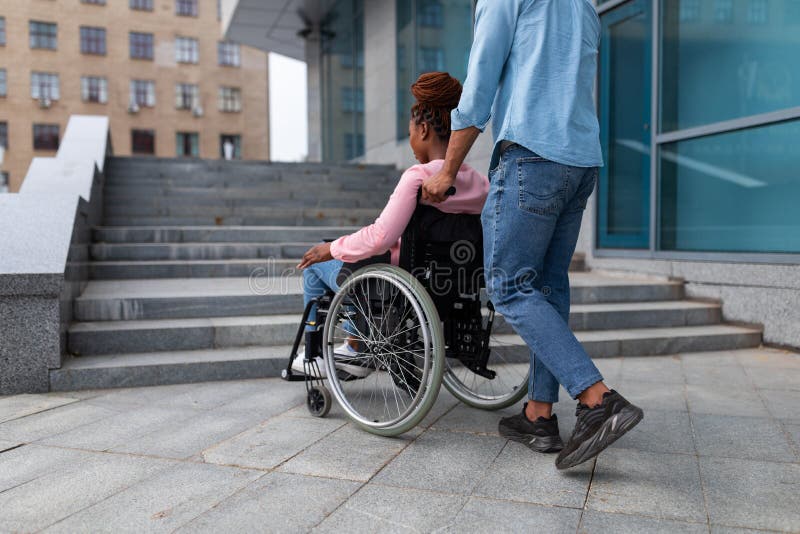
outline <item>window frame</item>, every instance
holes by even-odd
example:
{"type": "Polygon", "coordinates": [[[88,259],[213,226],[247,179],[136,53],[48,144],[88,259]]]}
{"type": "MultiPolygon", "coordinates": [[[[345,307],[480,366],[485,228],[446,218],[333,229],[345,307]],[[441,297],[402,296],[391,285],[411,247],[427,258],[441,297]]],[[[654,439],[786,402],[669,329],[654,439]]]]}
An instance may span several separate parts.
{"type": "Polygon", "coordinates": [[[177,131],[175,136],[176,142],[176,157],[183,158],[196,158],[200,157],[200,136],[199,132],[193,131],[177,131]],[[187,139],[190,145],[190,153],[186,154],[181,148],[181,144],[185,149],[187,139]]]}
{"type": "Polygon", "coordinates": [[[33,143],[33,151],[57,151],[60,145],[60,125],[56,123],[35,123],[32,125],[33,143]],[[42,142],[42,139],[52,141],[54,137],[55,142],[47,146],[37,146],[37,139],[42,142]],[[45,132],[41,130],[50,130],[45,132]]]}
{"type": "Polygon", "coordinates": [[[199,104],[200,94],[199,84],[178,82],[175,86],[175,109],[180,110],[192,110],[196,104],[199,104]],[[186,98],[190,99],[188,105],[186,103],[186,98]],[[189,91],[185,91],[186,87],[191,89],[189,91]]]}
{"type": "Polygon", "coordinates": [[[129,59],[150,61],[154,61],[155,38],[154,34],[149,32],[129,31],[129,59]],[[135,51],[144,51],[144,54],[134,54],[135,51]]]}
{"type": "Polygon", "coordinates": [[[85,103],[89,103],[108,104],[108,81],[106,77],[100,76],[85,76],[81,76],[81,100],[85,103]],[[98,95],[96,99],[91,98],[94,94],[98,95]],[[98,83],[96,87],[93,86],[94,83],[98,83]]]}
{"type": "Polygon", "coordinates": [[[129,101],[134,102],[141,108],[154,108],[156,105],[156,95],[155,80],[137,79],[132,79],[130,82],[130,90],[129,101]]]}
{"type": "Polygon", "coordinates": [[[199,16],[199,8],[197,0],[175,0],[175,12],[176,16],[197,17],[199,16]]]}
{"type": "Polygon", "coordinates": [[[154,11],[154,0],[129,0],[129,10],[150,12],[154,11]]]}
{"type": "Polygon", "coordinates": [[[7,75],[7,69],[4,67],[0,69],[0,98],[4,98],[7,97],[7,82],[8,84],[7,75]]]}
{"type": "Polygon", "coordinates": [[[6,20],[4,16],[0,16],[0,46],[6,46],[6,38],[7,40],[6,31],[6,20]]]}
{"type": "Polygon", "coordinates": [[[58,27],[57,23],[37,20],[29,20],[29,48],[43,50],[58,50],[58,27]],[[45,33],[44,29],[48,29],[45,33]]]}
{"type": "Polygon", "coordinates": [[[242,98],[242,91],[240,87],[224,86],[220,86],[218,96],[218,111],[225,113],[237,113],[241,112],[243,107],[242,98]]]}
{"type": "Polygon", "coordinates": [[[56,101],[60,100],[60,77],[58,73],[38,71],[32,71],[30,76],[31,88],[31,98],[39,100],[44,97],[52,101],[56,101]],[[46,94],[42,94],[43,87],[47,89],[46,94]],[[43,78],[48,83],[42,83],[43,78]]]}
{"type": "Polygon", "coordinates": [[[131,154],[135,156],[141,156],[146,155],[148,156],[156,154],[156,131],[152,128],[133,128],[129,131],[131,132],[131,154]],[[146,143],[142,143],[141,141],[143,137],[138,139],[139,143],[137,145],[137,136],[149,136],[150,140],[146,143]],[[149,146],[149,150],[137,150],[137,146],[140,147],[144,146],[147,147],[149,146]]]}
{"type": "Polygon", "coordinates": [[[230,41],[218,41],[217,52],[217,56],[218,66],[234,67],[235,68],[241,67],[241,45],[238,43],[230,41]]]}
{"type": "Polygon", "coordinates": [[[176,36],[174,42],[175,62],[181,64],[198,64],[200,51],[199,41],[200,40],[194,37],[182,36],[176,36]]]}
{"type": "Polygon", "coordinates": [[[105,56],[107,52],[107,33],[106,28],[102,27],[81,25],[79,29],[80,53],[87,55],[98,55],[105,56]]]}
{"type": "Polygon", "coordinates": [[[5,121],[0,121],[0,146],[7,150],[9,145],[8,125],[8,121],[4,120],[5,121]]]}

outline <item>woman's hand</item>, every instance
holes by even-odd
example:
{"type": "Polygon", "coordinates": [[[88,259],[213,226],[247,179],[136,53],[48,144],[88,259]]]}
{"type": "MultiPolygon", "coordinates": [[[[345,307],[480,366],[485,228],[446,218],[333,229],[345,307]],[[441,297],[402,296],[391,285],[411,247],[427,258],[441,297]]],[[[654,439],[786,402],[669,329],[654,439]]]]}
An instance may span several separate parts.
{"type": "Polygon", "coordinates": [[[327,243],[318,244],[307,251],[300,262],[297,267],[299,269],[305,269],[314,264],[332,260],[333,258],[330,251],[331,247],[331,243],[327,242],[327,243]]]}
{"type": "Polygon", "coordinates": [[[447,192],[454,184],[456,177],[449,174],[441,170],[440,172],[429,178],[423,183],[422,198],[425,202],[438,203],[443,202],[447,197],[447,192]]]}

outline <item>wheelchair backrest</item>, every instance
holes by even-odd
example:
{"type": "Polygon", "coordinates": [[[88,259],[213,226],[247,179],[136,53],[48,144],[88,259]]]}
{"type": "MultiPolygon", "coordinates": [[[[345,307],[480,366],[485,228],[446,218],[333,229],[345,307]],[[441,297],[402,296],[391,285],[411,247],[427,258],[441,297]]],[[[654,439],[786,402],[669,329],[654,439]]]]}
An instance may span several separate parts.
{"type": "Polygon", "coordinates": [[[483,236],[480,215],[445,213],[432,206],[419,204],[416,209],[402,237],[400,255],[400,266],[410,272],[425,284],[438,306],[442,300],[448,301],[461,295],[476,295],[483,286],[483,236]]]}

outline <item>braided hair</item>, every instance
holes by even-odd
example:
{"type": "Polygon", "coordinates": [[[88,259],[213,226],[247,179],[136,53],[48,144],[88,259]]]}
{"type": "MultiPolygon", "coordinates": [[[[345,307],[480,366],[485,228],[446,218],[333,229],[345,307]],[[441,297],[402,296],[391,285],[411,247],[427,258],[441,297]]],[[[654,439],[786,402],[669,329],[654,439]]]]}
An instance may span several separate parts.
{"type": "Polygon", "coordinates": [[[462,91],[462,86],[460,82],[445,72],[430,72],[421,75],[411,87],[411,91],[416,100],[411,110],[411,118],[417,125],[426,122],[441,140],[449,140],[451,133],[451,111],[458,106],[462,91]]]}

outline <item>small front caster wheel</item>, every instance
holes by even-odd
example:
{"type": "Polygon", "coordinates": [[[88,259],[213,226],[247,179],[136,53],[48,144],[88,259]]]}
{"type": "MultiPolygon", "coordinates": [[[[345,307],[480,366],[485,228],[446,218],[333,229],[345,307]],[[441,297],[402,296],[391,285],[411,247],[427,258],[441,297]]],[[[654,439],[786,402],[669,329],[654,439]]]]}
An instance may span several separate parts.
{"type": "Polygon", "coordinates": [[[327,387],[321,385],[310,388],[307,395],[307,407],[310,414],[315,417],[324,417],[330,412],[332,401],[331,394],[327,387]]]}

